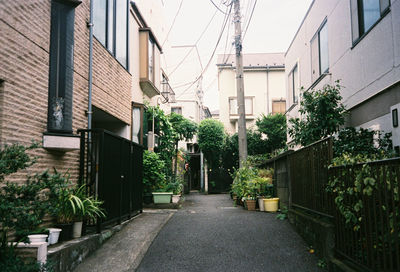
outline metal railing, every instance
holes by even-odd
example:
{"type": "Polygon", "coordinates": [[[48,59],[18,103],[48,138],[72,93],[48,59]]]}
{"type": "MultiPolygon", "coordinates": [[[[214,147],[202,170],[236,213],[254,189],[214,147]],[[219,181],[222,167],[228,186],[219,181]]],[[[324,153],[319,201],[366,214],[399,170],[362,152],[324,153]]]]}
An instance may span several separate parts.
{"type": "Polygon", "coordinates": [[[106,212],[106,218],[97,224],[97,230],[100,231],[102,226],[114,223],[120,223],[124,218],[128,218],[136,214],[142,210],[142,184],[143,162],[143,147],[133,142],[105,130],[101,129],[93,129],[91,130],[79,130],[81,138],[80,161],[80,182],[88,185],[89,193],[97,196],[100,200],[104,201],[103,206],[106,212]]]}
{"type": "Polygon", "coordinates": [[[328,167],[332,160],[332,138],[327,138],[296,151],[288,155],[289,163],[289,178],[290,182],[291,206],[329,217],[333,218],[333,202],[331,196],[325,191],[328,179],[328,167]]]}
{"type": "Polygon", "coordinates": [[[343,204],[351,209],[360,199],[363,207],[357,212],[358,222],[356,228],[353,223],[346,223],[346,219],[338,209],[336,209],[335,216],[335,248],[336,252],[339,256],[363,271],[400,271],[400,203],[399,199],[400,193],[400,158],[392,159],[348,166],[340,166],[334,167],[329,170],[330,179],[340,179],[345,188],[351,189],[360,186],[361,190],[359,194],[346,194],[343,200],[343,204]],[[367,166],[367,175],[360,174],[362,170],[365,171],[367,166]],[[372,187],[374,189],[368,192],[364,191],[372,187]],[[367,176],[374,180],[366,180],[367,176]],[[354,182],[358,182],[356,186],[354,182]]]}

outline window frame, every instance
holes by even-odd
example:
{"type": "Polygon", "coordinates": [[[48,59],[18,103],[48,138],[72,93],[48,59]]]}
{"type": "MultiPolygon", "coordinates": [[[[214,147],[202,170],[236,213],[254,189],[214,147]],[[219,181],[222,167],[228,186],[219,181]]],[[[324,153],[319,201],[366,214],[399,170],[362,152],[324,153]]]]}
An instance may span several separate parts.
{"type": "Polygon", "coordinates": [[[176,107],[171,107],[171,113],[174,112],[174,113],[182,115],[182,106],[174,106],[176,107]],[[180,113],[174,111],[174,109],[179,109],[180,111],[180,113]]]}
{"type": "MultiPolygon", "coordinates": [[[[96,37],[95,33],[93,31],[93,36],[114,58],[122,67],[129,72],[129,12],[130,8],[128,0],[123,0],[127,2],[126,3],[126,53],[125,51],[126,59],[126,64],[122,63],[117,57],[117,33],[116,29],[117,23],[116,12],[116,8],[117,0],[106,0],[106,10],[104,15],[105,17],[105,40],[104,44],[100,39],[96,37]],[[109,36],[110,24],[112,29],[112,37],[109,36]],[[110,16],[110,6],[112,6],[112,16],[110,16]],[[112,17],[112,22],[109,21],[110,17],[112,17]],[[109,45],[112,44],[112,46],[109,45]],[[111,42],[110,39],[111,38],[111,42]]],[[[95,21],[94,23],[94,29],[95,27],[95,21]]],[[[96,1],[93,2],[96,3],[96,1]]]]}
{"type": "Polygon", "coordinates": [[[398,109],[396,108],[392,110],[392,124],[394,128],[398,127],[399,125],[398,109]]]}
{"type": "Polygon", "coordinates": [[[276,114],[280,113],[282,114],[286,112],[286,99],[282,98],[278,99],[272,99],[271,104],[271,108],[272,108],[271,112],[272,114],[276,114]],[[283,102],[284,104],[284,110],[282,113],[281,111],[275,112],[273,111],[274,107],[274,103],[279,103],[279,108],[282,108],[280,107],[283,102]]]}
{"type": "Polygon", "coordinates": [[[132,118],[131,119],[131,141],[133,141],[133,134],[134,122],[133,110],[136,108],[140,109],[140,122],[139,139],[139,143],[137,144],[143,145],[144,126],[144,112],[145,108],[144,104],[139,103],[135,102],[132,102],[131,111],[132,118]]]}
{"type": "Polygon", "coordinates": [[[376,21],[376,22],[371,25],[369,29],[365,30],[364,19],[363,4],[362,0],[350,0],[350,11],[351,25],[350,23],[351,31],[352,46],[351,49],[352,49],[366,36],[368,35],[370,31],[375,28],[375,26],[379,24],[382,19],[390,12],[391,8],[391,0],[388,0],[388,6],[384,9],[382,11],[381,1],[379,1],[380,12],[380,16],[376,21]],[[354,31],[353,27],[354,20],[356,20],[357,26],[358,37],[356,39],[354,36],[354,31]],[[354,18],[353,9],[352,5],[354,3],[358,4],[356,8],[354,8],[357,12],[356,17],[358,18],[354,18]]]}
{"type": "Polygon", "coordinates": [[[296,62],[289,74],[288,79],[290,85],[292,89],[291,88],[291,93],[289,93],[289,97],[292,96],[292,104],[298,104],[300,96],[299,87],[299,75],[298,62],[296,62]],[[295,86],[294,77],[294,71],[297,70],[297,86],[295,86]],[[297,94],[297,99],[295,99],[296,97],[296,92],[297,94]]]}
{"type": "MultiPolygon", "coordinates": [[[[310,47],[311,55],[310,53],[311,59],[311,78],[312,82],[314,82],[318,81],[320,77],[324,75],[329,73],[329,35],[328,37],[327,46],[328,44],[327,53],[327,68],[323,71],[322,72],[321,63],[321,38],[320,34],[322,30],[326,27],[328,27],[327,23],[327,18],[325,18],[310,41],[310,47]],[[316,38],[317,39],[317,43],[318,49],[317,54],[318,52],[318,75],[314,77],[313,72],[313,71],[315,67],[313,67],[313,53],[312,46],[313,42],[316,38]]],[[[328,28],[324,29],[328,32],[328,28]]]]}
{"type": "MultiPolygon", "coordinates": [[[[239,116],[239,114],[237,113],[231,113],[231,100],[236,100],[236,111],[238,111],[237,97],[235,96],[233,96],[228,98],[229,111],[229,115],[232,116],[239,116]]],[[[245,113],[246,116],[250,116],[254,115],[254,96],[245,96],[245,105],[246,103],[246,99],[251,99],[252,109],[251,113],[245,113]]],[[[245,112],[247,110],[246,106],[245,108],[245,112]]]]}

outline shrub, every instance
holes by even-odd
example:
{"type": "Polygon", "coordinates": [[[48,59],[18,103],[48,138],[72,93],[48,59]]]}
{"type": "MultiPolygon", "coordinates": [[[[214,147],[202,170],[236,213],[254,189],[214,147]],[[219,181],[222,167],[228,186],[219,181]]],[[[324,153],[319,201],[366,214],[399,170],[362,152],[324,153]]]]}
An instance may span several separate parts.
{"type": "Polygon", "coordinates": [[[165,165],[164,161],[162,161],[160,157],[157,153],[148,151],[144,151],[143,158],[143,193],[146,194],[164,189],[166,185],[166,176],[164,171],[165,165]]]}

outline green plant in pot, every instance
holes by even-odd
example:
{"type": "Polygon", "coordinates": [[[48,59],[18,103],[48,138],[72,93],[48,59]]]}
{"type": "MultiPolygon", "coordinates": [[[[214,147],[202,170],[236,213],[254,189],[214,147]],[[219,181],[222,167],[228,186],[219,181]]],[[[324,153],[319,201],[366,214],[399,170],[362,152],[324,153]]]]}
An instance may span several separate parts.
{"type": "Polygon", "coordinates": [[[77,187],[74,192],[74,196],[80,199],[80,205],[76,207],[73,217],[74,220],[72,236],[73,238],[77,238],[81,237],[82,231],[82,225],[85,220],[95,221],[99,218],[105,218],[105,213],[103,208],[100,206],[104,203],[93,196],[89,196],[87,192],[87,185],[82,185],[77,187]]]}
{"type": "Polygon", "coordinates": [[[152,203],[152,193],[162,190],[166,185],[166,177],[164,172],[165,164],[157,153],[148,151],[144,151],[143,156],[143,201],[147,204],[152,203]]]}
{"type": "Polygon", "coordinates": [[[183,185],[181,180],[178,178],[176,178],[176,180],[171,182],[167,185],[166,190],[167,192],[172,191],[173,193],[172,198],[172,202],[174,203],[178,203],[180,199],[183,189],[183,185]]]}

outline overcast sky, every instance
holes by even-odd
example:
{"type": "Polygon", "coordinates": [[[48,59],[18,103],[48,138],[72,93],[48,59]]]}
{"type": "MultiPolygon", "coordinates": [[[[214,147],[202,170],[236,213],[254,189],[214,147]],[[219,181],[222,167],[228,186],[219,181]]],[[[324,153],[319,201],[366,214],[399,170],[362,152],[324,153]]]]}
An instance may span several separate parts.
{"type": "MultiPolygon", "coordinates": [[[[182,0],[161,0],[164,4],[167,23],[164,27],[164,34],[168,32],[176,15],[175,22],[172,27],[163,48],[165,53],[162,57],[162,61],[178,99],[187,99],[192,97],[198,83],[185,85],[197,79],[203,69],[210,63],[203,77],[202,86],[205,93],[204,104],[212,110],[219,109],[216,59],[217,54],[234,53],[234,49],[231,45],[234,37],[234,28],[231,15],[215,54],[211,59],[211,57],[218,40],[226,13],[230,8],[223,4],[231,0],[212,0],[223,12],[217,10],[210,0],[183,0],[179,13],[177,13],[182,0]],[[193,45],[196,45],[201,59],[201,65],[196,49],[193,45]],[[200,37],[208,24],[209,26],[200,39],[200,37]],[[188,45],[192,47],[181,47],[188,45]]],[[[242,30],[246,31],[246,26],[255,2],[256,6],[245,36],[243,44],[243,53],[264,53],[285,52],[293,38],[312,1],[308,0],[241,0],[242,14],[242,30]]]]}

